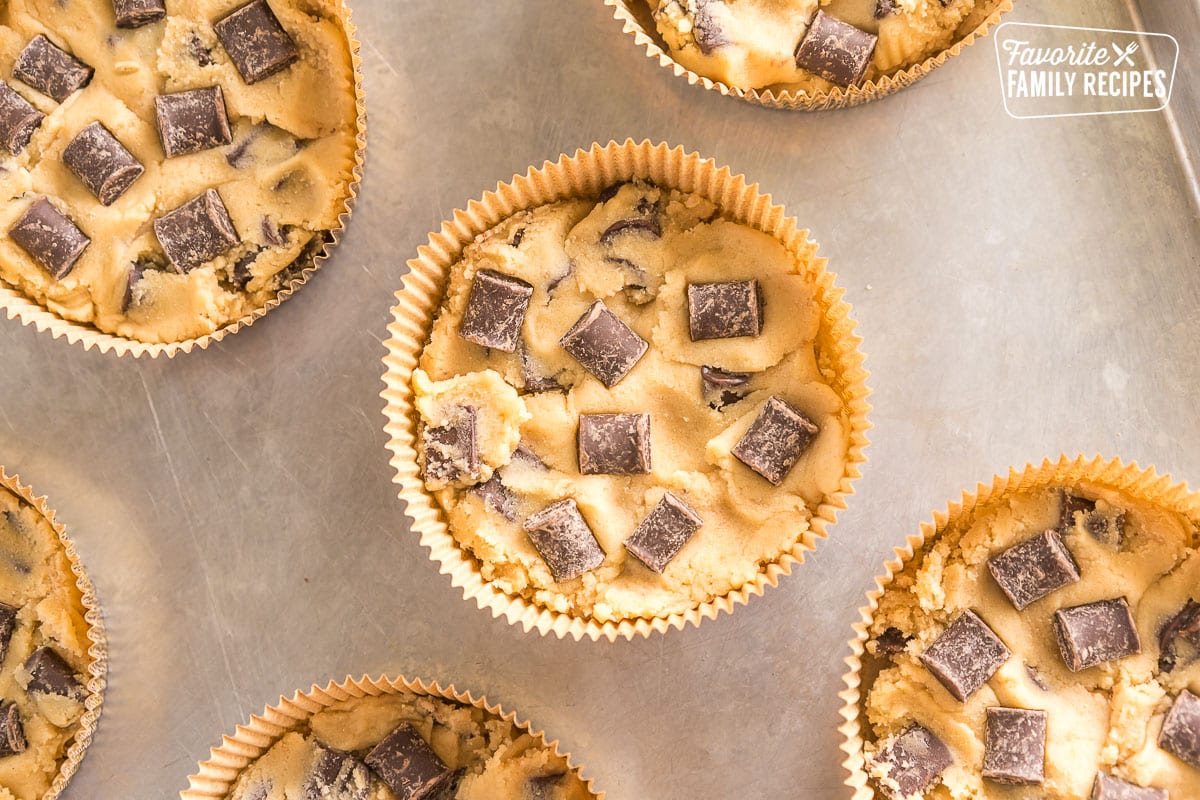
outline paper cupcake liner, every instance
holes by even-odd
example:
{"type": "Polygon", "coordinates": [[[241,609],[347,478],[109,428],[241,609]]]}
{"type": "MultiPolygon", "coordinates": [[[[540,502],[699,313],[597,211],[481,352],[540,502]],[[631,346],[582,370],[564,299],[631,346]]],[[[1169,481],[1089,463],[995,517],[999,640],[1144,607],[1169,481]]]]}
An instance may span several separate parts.
{"type": "Polygon", "coordinates": [[[1039,466],[1029,462],[1021,470],[1011,466],[1007,475],[996,474],[990,486],[979,482],[973,494],[965,490],[959,501],[950,503],[945,511],[934,511],[933,520],[920,523],[920,532],[909,536],[904,546],[895,548],[896,558],[884,564],[885,573],[875,579],[876,587],[867,593],[867,605],[860,609],[860,621],[852,625],[856,636],[848,642],[852,654],[844,660],[848,668],[843,678],[846,688],[838,696],[844,703],[839,713],[845,721],[838,729],[845,739],[841,747],[847,756],[843,764],[848,773],[845,784],[853,789],[852,800],[873,800],[879,796],[869,783],[865,768],[864,745],[863,693],[861,672],[870,630],[880,599],[895,578],[915,558],[924,554],[942,532],[979,508],[1006,494],[1043,488],[1062,483],[1088,482],[1119,491],[1141,501],[1172,510],[1200,525],[1200,493],[1191,493],[1185,483],[1174,483],[1169,475],[1158,475],[1153,467],[1142,468],[1135,462],[1126,464],[1117,457],[1107,461],[1098,455],[1088,459],[1083,456],[1070,457],[1063,453],[1055,462],[1047,458],[1039,466]]]}
{"type": "Polygon", "coordinates": [[[157,358],[164,355],[169,358],[198,349],[204,350],[211,344],[248,327],[292,296],[323,266],[341,240],[354,209],[363,174],[367,139],[367,123],[361,49],[356,27],[351,20],[351,10],[344,0],[339,0],[338,13],[349,44],[353,73],[356,113],[355,155],[347,197],[339,214],[337,227],[319,234],[313,241],[322,240],[314,252],[301,253],[299,269],[290,266],[292,273],[272,299],[262,306],[211,333],[195,338],[172,342],[148,343],[103,332],[87,324],[67,320],[55,314],[20,291],[0,281],[0,311],[54,337],[81,344],[86,351],[96,347],[102,353],[157,358]]]}
{"type": "Polygon", "coordinates": [[[84,619],[88,624],[87,636],[91,643],[88,649],[89,662],[87,668],[86,696],[84,700],[84,712],[78,723],[79,728],[66,751],[66,756],[48,791],[40,799],[53,800],[60,796],[77,770],[94,736],[100,715],[107,675],[108,654],[104,623],[93,584],[80,560],[73,541],[67,536],[63,525],[55,521],[55,512],[47,506],[45,497],[35,497],[31,488],[22,484],[18,475],[9,475],[0,464],[0,486],[10,491],[32,507],[50,524],[63,548],[76,579],[76,585],[81,594],[81,603],[84,609],[84,619]]]}
{"type": "Polygon", "coordinates": [[[323,689],[315,684],[306,692],[296,691],[290,699],[282,697],[276,705],[268,706],[261,715],[252,715],[248,725],[238,725],[233,736],[223,736],[220,747],[211,749],[209,759],[199,764],[197,773],[188,777],[189,787],[180,793],[181,800],[225,800],[242,771],[261,756],[285,734],[297,728],[315,714],[338,703],[354,698],[410,692],[419,695],[436,697],[474,707],[499,717],[523,732],[533,736],[538,746],[546,748],[567,762],[569,769],[583,781],[589,794],[597,800],[603,800],[604,792],[596,792],[592,780],[582,778],[583,766],[574,764],[571,754],[561,750],[557,740],[547,742],[544,731],[534,729],[529,721],[518,718],[515,712],[506,712],[498,705],[490,703],[486,696],[475,697],[469,692],[458,692],[452,684],[444,688],[436,682],[426,683],[419,679],[411,680],[403,676],[371,678],[365,675],[357,679],[350,677],[339,683],[330,682],[323,689]]]}
{"type": "Polygon", "coordinates": [[[983,36],[998,23],[1001,16],[1012,9],[1013,0],[986,0],[985,17],[976,27],[960,36],[951,47],[904,70],[847,88],[834,87],[831,91],[812,93],[806,91],[739,88],[702,76],[675,61],[662,44],[645,0],[604,0],[605,5],[613,7],[614,17],[623,23],[624,32],[633,36],[636,43],[645,48],[647,56],[692,84],[752,103],[778,109],[816,111],[851,107],[882,98],[917,82],[983,36]]]}
{"type": "Polygon", "coordinates": [[[563,637],[617,640],[679,628],[728,612],[776,583],[812,547],[801,540],[762,569],[753,581],[681,614],[600,623],[585,617],[550,610],[523,597],[504,593],[482,577],[478,563],[451,535],[443,511],[425,487],[419,472],[416,443],[419,424],[410,379],[429,336],[450,269],[473,239],[518,212],[570,198],[595,197],[607,186],[636,177],[648,178],[658,185],[698,194],[717,204],[723,216],[776,237],[806,267],[805,275],[823,312],[816,346],[834,374],[832,384],[845,403],[849,420],[847,463],[837,491],[825,497],[812,516],[811,527],[817,537],[825,538],[866,460],[869,402],[864,361],[849,304],[808,236],[784,210],[742,176],[682,148],[629,140],[590,147],[518,176],[454,213],[411,260],[388,330],[384,399],[391,461],[412,528],[451,581],[482,608],[528,630],[563,637]]]}

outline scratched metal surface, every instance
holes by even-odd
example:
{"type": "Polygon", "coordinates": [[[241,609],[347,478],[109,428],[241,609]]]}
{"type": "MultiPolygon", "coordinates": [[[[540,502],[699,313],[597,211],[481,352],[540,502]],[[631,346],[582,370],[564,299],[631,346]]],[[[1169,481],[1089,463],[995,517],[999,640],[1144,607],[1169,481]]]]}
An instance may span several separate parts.
{"type": "MultiPolygon", "coordinates": [[[[1001,109],[993,44],[986,40],[915,88],[857,110],[813,115],[767,111],[689,87],[635,50],[598,0],[357,0],[371,114],[370,167],[349,236],[334,260],[306,289],[262,323],[206,351],[171,361],[118,360],[72,347],[9,321],[0,326],[0,462],[51,497],[95,579],[110,631],[111,682],[98,736],[67,798],[171,798],[220,736],[286,691],[354,673],[400,672],[453,682],[520,710],[563,741],[614,800],[756,797],[844,798],[835,698],[855,610],[890,549],[959,491],[1011,465],[1063,451],[1118,454],[1200,482],[1200,431],[1194,414],[1200,383],[1200,229],[1163,114],[1017,122],[1001,109]],[[449,212],[516,171],[592,141],[628,136],[665,139],[706,153],[759,181],[811,229],[856,308],[876,392],[871,462],[833,536],[778,589],[703,627],[616,645],[544,639],[490,618],[463,601],[406,529],[383,448],[380,343],[406,259],[449,212]]],[[[1130,13],[1119,0],[1069,4],[1021,0],[1013,20],[1127,28],[1130,13]]],[[[1180,34],[1183,62],[1194,76],[1200,38],[1193,27],[1180,34]]]]}

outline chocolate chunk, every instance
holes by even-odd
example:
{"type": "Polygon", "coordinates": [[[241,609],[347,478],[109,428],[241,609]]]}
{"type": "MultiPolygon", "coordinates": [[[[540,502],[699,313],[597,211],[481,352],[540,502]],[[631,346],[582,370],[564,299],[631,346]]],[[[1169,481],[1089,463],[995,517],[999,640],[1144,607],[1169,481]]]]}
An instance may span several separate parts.
{"type": "Polygon", "coordinates": [[[898,654],[905,651],[908,643],[912,637],[906,635],[896,627],[888,627],[875,638],[875,654],[881,656],[889,656],[898,654]]]}
{"type": "Polygon", "coordinates": [[[1080,580],[1079,568],[1056,531],[1048,530],[1041,534],[1011,547],[989,558],[987,565],[991,574],[1004,593],[1018,610],[1022,610],[1032,603],[1065,586],[1080,580]]]}
{"type": "Polygon", "coordinates": [[[97,198],[103,206],[109,206],[125,192],[145,171],[142,165],[105,126],[98,122],[94,122],[82,130],[63,150],[62,161],[97,198]]]}
{"type": "Polygon", "coordinates": [[[661,574],[668,564],[703,524],[703,519],[691,508],[669,490],[651,512],[625,541],[624,545],[628,552],[652,570],[661,574]]]}
{"type": "Polygon", "coordinates": [[[897,8],[894,0],[876,0],[874,18],[878,20],[883,19],[896,12],[897,8]]]}
{"type": "Polygon", "coordinates": [[[763,303],[757,279],[719,283],[689,284],[687,288],[690,338],[695,341],[760,335],[763,327],[763,303]]]}
{"type": "Polygon", "coordinates": [[[1094,511],[1097,504],[1093,501],[1063,490],[1061,497],[1059,531],[1064,534],[1070,532],[1076,524],[1076,513],[1080,512],[1086,515],[1094,511]]]}
{"type": "Polygon", "coordinates": [[[146,267],[144,263],[139,260],[131,265],[127,275],[126,288],[122,303],[122,313],[126,313],[134,303],[135,297],[134,290],[136,286],[141,280],[144,274],[146,267]]]}
{"type": "Polygon", "coordinates": [[[1026,664],[1026,672],[1031,682],[1039,689],[1044,692],[1049,691],[1049,686],[1044,677],[1034,665],[1026,664]]]}
{"type": "Polygon", "coordinates": [[[28,691],[55,695],[78,699],[83,696],[83,686],[74,671],[56,651],[48,647],[44,646],[34,651],[24,665],[30,676],[28,691]]]}
{"type": "Polygon", "coordinates": [[[651,435],[649,414],[581,414],[579,418],[578,437],[578,460],[580,472],[585,475],[604,474],[621,475],[648,474],[651,470],[651,435]]]}
{"type": "Polygon", "coordinates": [[[1046,711],[999,707],[989,707],[987,713],[984,758],[982,772],[983,778],[997,783],[1014,785],[1025,784],[1040,784],[1044,782],[1045,743],[1047,719],[1046,711]]]}
{"type": "Polygon", "coordinates": [[[232,140],[222,89],[219,85],[205,88],[157,96],[155,102],[157,124],[161,143],[167,159],[199,152],[216,147],[230,144],[232,140]]]}
{"type": "Polygon", "coordinates": [[[727,405],[737,402],[744,398],[748,392],[747,385],[753,373],[729,372],[716,367],[704,366],[701,368],[702,390],[702,396],[712,409],[721,410],[727,405]]]}
{"type": "Polygon", "coordinates": [[[18,56],[13,69],[13,75],[35,89],[61,103],[74,93],[88,84],[93,76],[92,68],[55,45],[42,34],[31,40],[18,56]]]}
{"type": "Polygon", "coordinates": [[[519,227],[512,236],[508,245],[514,248],[519,248],[524,238],[526,231],[526,227],[519,227]]]}
{"type": "Polygon", "coordinates": [[[27,746],[19,711],[15,703],[9,703],[0,704],[0,757],[10,756],[24,752],[27,746]]]}
{"type": "Polygon", "coordinates": [[[7,652],[8,647],[17,624],[17,616],[21,608],[0,603],[0,662],[2,662],[7,652]]]}
{"type": "Polygon", "coordinates": [[[526,781],[524,793],[524,800],[556,800],[565,795],[567,776],[564,772],[554,774],[531,777],[526,781]]]}
{"type": "Polygon", "coordinates": [[[1011,656],[1011,652],[986,623],[973,610],[966,610],[923,652],[919,659],[955,698],[963,703],[992,677],[995,673],[1011,656]]]}
{"type": "Polygon", "coordinates": [[[214,30],[244,81],[248,84],[256,83],[287,68],[299,58],[299,52],[293,40],[283,28],[266,0],[252,0],[215,23],[214,30]]]}
{"type": "Polygon", "coordinates": [[[954,763],[948,748],[937,736],[923,726],[915,724],[899,735],[886,740],[870,763],[869,771],[876,780],[878,788],[888,797],[898,800],[922,795],[936,783],[944,771],[954,763]]]}
{"type": "Polygon", "coordinates": [[[117,27],[128,29],[137,28],[163,19],[166,15],[164,0],[112,0],[115,14],[117,27]]]}
{"type": "Polygon", "coordinates": [[[1106,511],[1098,509],[1096,502],[1064,491],[1062,497],[1060,516],[1059,531],[1065,534],[1074,530],[1078,521],[1095,540],[1103,544],[1119,546],[1123,538],[1125,519],[1125,512],[1120,509],[1110,509],[1106,511]]]}
{"type": "Polygon", "coordinates": [[[478,495],[486,504],[510,522],[516,521],[517,515],[517,499],[502,482],[499,472],[494,472],[489,480],[472,487],[472,491],[478,495]]]}
{"type": "Polygon", "coordinates": [[[818,435],[819,429],[799,411],[777,396],[772,396],[767,401],[752,424],[731,451],[734,456],[773,484],[779,486],[804,451],[818,435]]]}
{"type": "Polygon", "coordinates": [[[560,340],[560,345],[589,372],[608,387],[612,387],[622,379],[644,355],[648,348],[648,344],[606,307],[602,301],[597,300],[560,340]]]}
{"type": "Polygon", "coordinates": [[[522,344],[518,346],[522,371],[522,389],[529,393],[540,393],[552,391],[563,391],[565,387],[561,385],[555,376],[549,374],[545,366],[522,344]]]}
{"type": "Polygon", "coordinates": [[[491,270],[484,269],[478,271],[472,283],[466,307],[460,323],[459,334],[465,339],[482,346],[506,352],[514,352],[519,344],[521,331],[533,291],[532,285],[522,280],[491,270]]]}
{"type": "Polygon", "coordinates": [[[406,722],[402,722],[366,755],[365,762],[400,800],[424,800],[435,797],[451,782],[457,778],[458,774],[446,766],[414,728],[406,722]]]}
{"type": "Polygon", "coordinates": [[[240,239],[217,190],[209,189],[202,194],[154,221],[153,227],[157,238],[171,265],[180,273],[186,273],[219,256],[238,244],[240,239]]]}
{"type": "Polygon", "coordinates": [[[14,156],[20,154],[28,144],[34,131],[39,127],[45,116],[5,82],[0,80],[0,145],[14,156]]]}
{"type": "Polygon", "coordinates": [[[43,197],[34,202],[9,231],[10,238],[56,279],[62,279],[68,275],[91,241],[69,218],[43,197]]]}
{"type": "Polygon", "coordinates": [[[189,38],[188,47],[189,52],[200,67],[210,66],[213,62],[211,49],[206,46],[196,33],[193,32],[189,38]]]}
{"type": "Polygon", "coordinates": [[[1164,720],[1158,741],[1159,747],[1200,770],[1200,697],[1184,689],[1178,696],[1164,720]]]}
{"type": "Polygon", "coordinates": [[[624,186],[629,185],[630,181],[622,181],[611,184],[601,191],[597,203],[601,205],[616,197],[619,192],[624,186]]]}
{"type": "Polygon", "coordinates": [[[522,463],[530,467],[540,470],[548,470],[549,468],[545,462],[531,449],[524,444],[520,444],[514,451],[512,461],[522,463]]]}
{"type": "Polygon", "coordinates": [[[610,225],[601,235],[599,240],[601,244],[610,244],[618,237],[627,233],[643,233],[657,239],[661,237],[661,225],[657,218],[651,217],[636,217],[619,220],[610,225]]]}
{"type": "Polygon", "coordinates": [[[448,482],[478,479],[480,470],[476,420],[478,411],[472,406],[454,406],[447,421],[438,426],[424,428],[423,447],[425,458],[425,481],[443,481],[448,482]]]}
{"type": "Polygon", "coordinates": [[[1053,617],[1060,651],[1067,668],[1076,672],[1109,661],[1140,653],[1141,646],[1133,615],[1124,597],[1057,610],[1053,617]]]}
{"type": "Polygon", "coordinates": [[[1159,633],[1160,657],[1158,667],[1161,672],[1172,672],[1179,662],[1178,646],[1185,643],[1190,646],[1192,651],[1189,661],[1200,656],[1200,604],[1190,598],[1181,610],[1167,621],[1159,633]]]}
{"type": "Polygon", "coordinates": [[[371,787],[371,778],[369,768],[352,754],[328,747],[319,741],[314,743],[314,756],[311,768],[303,790],[306,800],[366,800],[371,787]]]}
{"type": "Polygon", "coordinates": [[[287,242],[285,235],[280,230],[269,216],[264,216],[260,223],[260,227],[264,240],[268,245],[276,247],[283,247],[287,242]]]}
{"type": "Polygon", "coordinates": [[[708,8],[714,0],[693,0],[693,28],[692,32],[696,43],[702,54],[710,54],[719,47],[731,44],[731,40],[726,35],[708,8]]]}
{"type": "Polygon", "coordinates": [[[800,42],[795,53],[796,65],[842,87],[848,87],[859,83],[869,67],[877,40],[876,36],[818,10],[804,37],[800,42]]]}
{"type": "Polygon", "coordinates": [[[569,581],[600,566],[606,556],[582,515],[575,500],[568,497],[551,505],[526,519],[523,526],[535,547],[551,571],[555,583],[569,581]]]}
{"type": "Polygon", "coordinates": [[[1169,800],[1168,794],[1166,790],[1154,788],[1145,788],[1101,772],[1097,774],[1089,800],[1169,800]]]}

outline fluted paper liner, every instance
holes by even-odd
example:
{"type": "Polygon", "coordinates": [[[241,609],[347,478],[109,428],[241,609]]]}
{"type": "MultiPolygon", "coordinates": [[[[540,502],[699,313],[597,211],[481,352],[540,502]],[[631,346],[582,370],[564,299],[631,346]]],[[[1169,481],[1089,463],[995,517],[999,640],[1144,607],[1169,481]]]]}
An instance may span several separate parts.
{"type": "MultiPolygon", "coordinates": [[[[966,47],[984,36],[998,23],[1001,16],[1012,9],[1013,0],[983,0],[983,19],[971,30],[959,30],[951,47],[903,70],[854,86],[812,93],[804,90],[749,89],[732,86],[701,75],[675,61],[662,43],[645,0],[604,0],[605,4],[613,8],[614,17],[623,24],[623,31],[632,36],[637,44],[645,48],[647,55],[692,85],[767,107],[781,109],[811,111],[847,108],[882,98],[915,83],[961,52],[966,47]]],[[[976,11],[967,20],[973,21],[981,15],[976,11]]]]}
{"type": "Polygon", "coordinates": [[[41,796],[41,800],[53,800],[60,796],[77,770],[94,736],[100,715],[107,675],[107,644],[103,620],[93,584],[80,560],[73,541],[67,536],[64,526],[55,520],[55,512],[47,506],[46,497],[35,497],[31,488],[22,484],[18,474],[9,475],[0,464],[0,485],[11,492],[33,508],[50,524],[67,556],[71,570],[76,577],[76,586],[80,592],[85,621],[88,625],[87,636],[91,643],[87,651],[90,660],[87,666],[86,695],[83,702],[84,711],[78,722],[78,730],[66,750],[64,759],[47,792],[41,796]]]}
{"type": "Polygon", "coordinates": [[[388,444],[411,526],[445,574],[484,610],[544,635],[615,639],[645,636],[713,618],[771,587],[812,549],[801,536],[792,548],[764,567],[753,581],[681,614],[600,623],[590,618],[550,610],[518,595],[508,595],[485,580],[475,559],[453,539],[441,508],[425,487],[419,472],[416,443],[419,424],[410,379],[428,339],[450,269],[471,241],[515,213],[571,198],[596,197],[607,185],[637,177],[648,178],[658,185],[701,195],[716,204],[722,216],[774,236],[796,257],[823,313],[817,341],[820,362],[830,375],[833,388],[843,399],[849,420],[847,462],[837,490],[824,498],[812,516],[811,529],[818,538],[825,538],[865,461],[868,403],[867,373],[850,307],[809,237],[784,210],[740,175],[680,147],[628,140],[590,147],[514,178],[453,214],[408,263],[410,269],[392,312],[384,374],[388,444]]]}
{"type": "Polygon", "coordinates": [[[351,9],[341,0],[337,11],[348,41],[353,73],[356,111],[354,163],[347,195],[336,228],[317,235],[324,238],[318,253],[300,255],[304,264],[300,270],[289,277],[273,298],[261,307],[211,333],[195,338],[172,342],[150,343],[103,332],[88,324],[71,321],[59,316],[10,285],[0,281],[0,311],[56,338],[65,338],[68,342],[81,344],[86,351],[96,347],[100,352],[155,358],[164,355],[169,358],[198,349],[204,350],[211,344],[248,327],[289,298],[312,277],[329,258],[341,239],[354,209],[363,173],[367,139],[367,123],[360,42],[357,37],[357,29],[351,19],[351,9]]]}
{"type": "Polygon", "coordinates": [[[852,625],[856,636],[848,642],[852,654],[845,659],[848,669],[843,678],[846,688],[838,695],[844,703],[839,713],[845,721],[838,729],[844,738],[841,748],[847,756],[843,764],[848,773],[845,784],[853,789],[852,800],[874,800],[879,796],[868,781],[864,752],[866,723],[863,717],[863,692],[861,672],[870,630],[880,599],[894,580],[914,558],[921,557],[944,531],[988,504],[1007,494],[1035,490],[1065,483],[1089,482],[1122,492],[1140,501],[1160,506],[1185,516],[1200,527],[1200,493],[1191,493],[1185,483],[1173,483],[1170,475],[1158,475],[1153,467],[1142,468],[1135,462],[1126,464],[1118,458],[1107,460],[1097,455],[1089,459],[1082,456],[1070,457],[1064,454],[1056,460],[1046,459],[1039,465],[1028,463],[1022,468],[1011,467],[1006,475],[997,474],[990,485],[979,483],[973,493],[964,491],[960,500],[949,504],[946,510],[935,512],[932,521],[922,522],[919,533],[910,535],[904,546],[895,548],[895,559],[884,563],[884,574],[875,579],[876,587],[867,593],[867,605],[860,609],[860,621],[852,625]]]}
{"type": "Polygon", "coordinates": [[[296,691],[290,699],[282,697],[276,705],[268,706],[261,715],[252,715],[248,724],[238,726],[232,736],[223,736],[220,747],[211,749],[209,759],[199,764],[197,773],[188,777],[189,787],[180,794],[181,800],[224,800],[233,788],[239,775],[287,733],[296,729],[318,712],[349,699],[409,692],[418,695],[435,697],[475,707],[501,718],[521,731],[534,737],[538,746],[546,748],[566,761],[570,770],[583,781],[586,789],[597,800],[603,800],[604,792],[596,792],[592,780],[582,778],[583,767],[573,763],[571,754],[561,750],[557,740],[547,742],[544,731],[533,728],[530,722],[489,702],[486,696],[475,697],[469,692],[459,692],[452,684],[444,688],[438,682],[426,683],[419,679],[411,680],[403,676],[371,678],[364,674],[361,678],[348,677],[342,682],[330,682],[323,688],[315,684],[306,692],[296,691]]]}

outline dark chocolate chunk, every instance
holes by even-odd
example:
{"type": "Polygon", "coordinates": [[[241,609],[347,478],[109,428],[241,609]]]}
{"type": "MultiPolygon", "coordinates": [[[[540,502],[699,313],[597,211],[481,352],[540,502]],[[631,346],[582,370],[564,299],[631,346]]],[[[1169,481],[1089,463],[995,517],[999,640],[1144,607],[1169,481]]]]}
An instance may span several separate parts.
{"type": "Polygon", "coordinates": [[[217,190],[209,189],[202,194],[154,221],[153,227],[157,238],[171,265],[180,273],[186,273],[219,256],[238,244],[240,239],[217,190]]]}
{"type": "Polygon", "coordinates": [[[799,411],[777,396],[772,396],[767,401],[752,424],[731,451],[734,456],[773,484],[779,486],[804,451],[818,435],[819,429],[799,411]]]}
{"type": "Polygon", "coordinates": [[[1080,512],[1086,515],[1095,510],[1095,502],[1067,491],[1062,491],[1061,496],[1059,531],[1064,534],[1071,531],[1076,523],[1076,513],[1080,512]]]}
{"type": "Polygon", "coordinates": [[[1054,623],[1061,655],[1067,667],[1075,672],[1141,652],[1140,640],[1132,614],[1126,601],[1123,597],[1057,610],[1054,615],[1054,623]]]}
{"type": "Polygon", "coordinates": [[[514,248],[519,248],[524,238],[526,231],[526,227],[519,227],[512,236],[508,245],[514,248]]]}
{"type": "Polygon", "coordinates": [[[314,744],[314,756],[309,775],[303,788],[305,800],[366,800],[371,787],[371,777],[368,767],[352,754],[326,746],[317,740],[314,744]]]}
{"type": "Polygon", "coordinates": [[[848,87],[859,83],[869,67],[877,40],[876,36],[818,10],[804,37],[800,42],[795,53],[796,65],[842,87],[848,87]]]}
{"type": "Polygon", "coordinates": [[[1178,696],[1164,720],[1158,741],[1159,747],[1200,770],[1200,697],[1184,689],[1178,696]]]}
{"type": "Polygon", "coordinates": [[[563,391],[565,387],[560,384],[554,375],[550,375],[544,365],[522,344],[518,347],[522,371],[522,389],[529,393],[540,393],[552,391],[563,391]]]}
{"type": "Polygon", "coordinates": [[[1103,544],[1119,546],[1123,538],[1125,519],[1125,512],[1120,509],[1110,509],[1106,511],[1097,509],[1097,502],[1063,491],[1060,515],[1059,531],[1064,534],[1073,531],[1078,521],[1092,537],[1103,544]]]}
{"type": "Polygon", "coordinates": [[[601,191],[598,200],[598,204],[602,205],[615,197],[619,192],[621,188],[630,183],[629,181],[621,181],[610,185],[601,191]]]}
{"type": "Polygon", "coordinates": [[[1011,656],[1011,652],[986,623],[973,610],[966,610],[920,655],[920,660],[955,698],[964,702],[992,677],[995,673],[1011,656]]]}
{"type": "Polygon", "coordinates": [[[875,638],[875,655],[886,656],[896,655],[905,651],[908,643],[912,637],[906,635],[896,627],[888,627],[875,638]]]}
{"type": "Polygon", "coordinates": [[[710,54],[719,47],[732,43],[710,11],[709,6],[713,4],[714,0],[693,0],[693,36],[698,47],[703,54],[710,54]]]}
{"type": "Polygon", "coordinates": [[[1091,795],[1089,800],[1169,800],[1168,792],[1164,789],[1152,788],[1145,788],[1101,772],[1096,776],[1091,795]]]}
{"type": "Polygon", "coordinates": [[[716,367],[702,366],[701,370],[702,396],[712,409],[721,410],[727,405],[737,402],[744,398],[748,392],[747,385],[753,374],[726,371],[716,367]]]}
{"type": "Polygon", "coordinates": [[[623,543],[628,552],[652,570],[661,574],[668,564],[703,524],[703,519],[692,509],[674,494],[668,491],[651,512],[623,543]]]}
{"type": "Polygon", "coordinates": [[[28,144],[34,131],[39,127],[45,116],[5,82],[0,80],[0,145],[14,156],[20,154],[28,144]]]}
{"type": "Polygon", "coordinates": [[[424,473],[426,481],[444,481],[473,480],[478,478],[480,469],[476,421],[477,411],[474,406],[455,406],[444,423],[435,427],[426,427],[423,436],[423,449],[425,457],[425,468],[424,473]]]}
{"type": "Polygon", "coordinates": [[[43,197],[34,202],[9,231],[10,238],[56,279],[62,279],[68,275],[91,241],[69,218],[43,197]]]}
{"type": "Polygon", "coordinates": [[[695,341],[760,335],[763,327],[763,304],[758,281],[753,280],[698,284],[689,284],[687,288],[690,338],[695,341]]]}
{"type": "Polygon", "coordinates": [[[299,58],[299,52],[294,42],[282,26],[266,0],[252,0],[215,23],[214,30],[244,81],[248,84],[253,84],[286,69],[299,58]]]}
{"type": "Polygon", "coordinates": [[[658,219],[654,217],[635,217],[619,220],[613,223],[600,235],[600,244],[610,244],[618,237],[627,233],[641,233],[646,234],[653,238],[661,238],[661,225],[658,219]]]}
{"type": "Polygon", "coordinates": [[[241,289],[245,289],[246,287],[253,278],[252,267],[261,251],[257,248],[238,258],[231,268],[231,279],[233,284],[241,289]]]}
{"type": "Polygon", "coordinates": [[[526,782],[523,800],[558,800],[559,796],[564,796],[567,779],[566,772],[532,777],[526,782]]]}
{"type": "Polygon", "coordinates": [[[269,245],[276,247],[282,247],[287,243],[285,235],[273,221],[270,216],[264,216],[260,223],[260,228],[265,242],[269,245]]]}
{"type": "Polygon", "coordinates": [[[27,746],[19,711],[15,703],[0,703],[0,757],[6,757],[24,752],[27,746]]]}
{"type": "Polygon", "coordinates": [[[585,369],[608,387],[615,385],[628,373],[647,351],[648,344],[606,307],[602,301],[597,300],[560,340],[562,347],[582,365],[585,369]]]}
{"type": "Polygon", "coordinates": [[[478,271],[473,280],[465,310],[460,323],[459,334],[465,339],[479,345],[505,352],[514,352],[519,344],[521,331],[533,291],[532,285],[522,280],[491,270],[484,269],[478,271]]]}
{"type": "Polygon", "coordinates": [[[1159,632],[1160,657],[1158,667],[1161,672],[1172,672],[1176,667],[1180,659],[1179,644],[1190,645],[1191,650],[1189,662],[1200,656],[1200,604],[1190,598],[1181,610],[1167,621],[1159,632]]]}
{"type": "Polygon", "coordinates": [[[130,268],[127,274],[126,288],[122,303],[122,313],[126,313],[134,303],[135,297],[134,290],[136,286],[141,280],[144,274],[146,268],[146,264],[139,260],[130,265],[130,268]]]}
{"type": "Polygon", "coordinates": [[[908,798],[922,795],[936,784],[942,773],[954,763],[949,749],[937,736],[923,726],[915,724],[899,735],[886,740],[870,763],[869,770],[883,794],[890,798],[908,798]]]}
{"type": "Polygon", "coordinates": [[[578,437],[578,462],[580,472],[585,475],[602,474],[622,475],[647,474],[651,471],[651,445],[650,414],[581,414],[579,418],[578,437]]]}
{"type": "Polygon", "coordinates": [[[117,27],[128,29],[137,28],[163,19],[167,15],[164,0],[112,0],[115,14],[117,27]]]}
{"type": "Polygon", "coordinates": [[[486,504],[510,522],[516,521],[517,515],[517,498],[503,483],[498,470],[487,481],[472,487],[472,491],[478,495],[486,504]]]}
{"type": "Polygon", "coordinates": [[[157,96],[155,102],[157,123],[161,144],[167,158],[199,152],[216,147],[230,144],[232,139],[222,90],[220,86],[204,88],[157,96]]]}
{"type": "Polygon", "coordinates": [[[13,69],[13,75],[30,86],[60,103],[66,100],[69,96],[89,83],[93,74],[92,68],[55,45],[42,34],[31,40],[18,56],[13,69]]]}
{"type": "Polygon", "coordinates": [[[1046,711],[999,707],[989,707],[987,711],[984,758],[982,772],[983,778],[997,783],[1014,785],[1043,783],[1045,778],[1044,769],[1047,716],[1046,711]]]}
{"type": "Polygon", "coordinates": [[[989,558],[987,565],[991,574],[1004,593],[1018,610],[1022,610],[1032,603],[1065,586],[1080,580],[1079,568],[1056,531],[1048,530],[1041,534],[1011,547],[989,558]]]}
{"type": "Polygon", "coordinates": [[[1044,692],[1049,690],[1049,686],[1044,677],[1034,665],[1026,664],[1026,672],[1032,683],[1039,689],[1044,692]]]}
{"type": "Polygon", "coordinates": [[[188,47],[189,52],[200,67],[210,66],[213,62],[211,49],[206,46],[196,33],[193,32],[189,38],[188,47]]]}
{"type": "Polygon", "coordinates": [[[532,449],[521,443],[514,451],[512,461],[522,463],[530,467],[541,470],[549,470],[548,466],[532,449]]]}
{"type": "Polygon", "coordinates": [[[2,603],[0,603],[0,663],[2,663],[5,656],[12,636],[16,628],[17,618],[20,608],[2,603]]]}
{"type": "Polygon", "coordinates": [[[874,18],[878,20],[883,19],[896,12],[897,8],[895,0],[876,0],[874,18]]]}
{"type": "Polygon", "coordinates": [[[446,784],[455,780],[459,774],[446,766],[414,728],[406,722],[402,723],[373,748],[365,757],[365,762],[400,800],[424,800],[435,797],[446,788],[446,784]]]}
{"type": "Polygon", "coordinates": [[[526,519],[523,526],[535,547],[551,571],[554,581],[561,582],[571,580],[600,566],[606,556],[582,515],[575,500],[568,497],[551,505],[526,519]]]}
{"type": "Polygon", "coordinates": [[[57,652],[49,647],[43,646],[34,651],[24,665],[29,677],[28,691],[50,694],[78,699],[82,697],[84,688],[75,672],[57,652]]]}
{"type": "Polygon", "coordinates": [[[63,150],[62,161],[97,198],[103,206],[109,206],[125,192],[145,171],[142,165],[105,126],[98,122],[94,122],[82,130],[63,150]]]}

